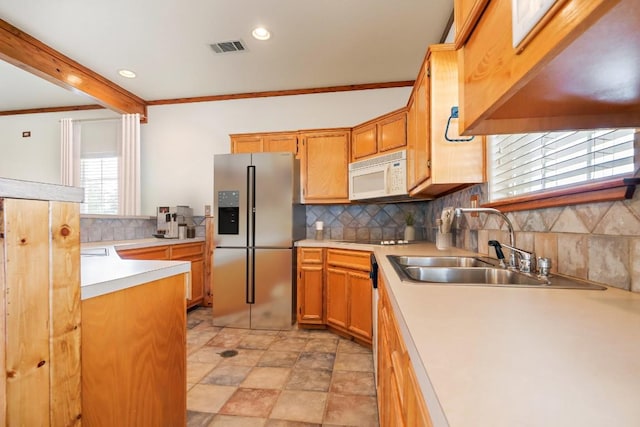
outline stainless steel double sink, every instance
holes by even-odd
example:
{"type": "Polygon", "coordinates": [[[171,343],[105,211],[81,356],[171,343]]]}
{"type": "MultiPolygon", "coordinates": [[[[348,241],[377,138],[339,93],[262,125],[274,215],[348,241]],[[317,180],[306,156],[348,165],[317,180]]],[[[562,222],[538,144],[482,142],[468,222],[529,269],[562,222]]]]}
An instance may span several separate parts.
{"type": "Polygon", "coordinates": [[[387,255],[389,260],[403,282],[418,284],[437,284],[515,287],[598,290],[606,290],[606,287],[555,275],[544,278],[531,274],[526,274],[496,266],[497,261],[490,258],[462,256],[405,256],[387,255]]]}

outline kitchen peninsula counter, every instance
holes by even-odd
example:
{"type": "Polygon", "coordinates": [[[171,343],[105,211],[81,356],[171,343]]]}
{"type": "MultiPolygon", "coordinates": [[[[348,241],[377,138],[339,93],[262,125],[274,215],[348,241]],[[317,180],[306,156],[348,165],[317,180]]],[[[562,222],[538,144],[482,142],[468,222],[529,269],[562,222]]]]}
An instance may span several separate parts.
{"type": "Polygon", "coordinates": [[[191,265],[189,261],[179,261],[129,260],[121,259],[117,252],[119,250],[188,243],[202,242],[205,238],[177,239],[167,239],[151,238],[135,240],[85,243],[81,245],[81,296],[83,300],[128,288],[190,271],[191,265]]]}
{"type": "Polygon", "coordinates": [[[439,251],[430,243],[389,246],[365,245],[327,241],[303,240],[296,246],[341,248],[372,251],[375,255],[389,292],[390,299],[423,394],[435,426],[469,427],[484,426],[636,426],[640,420],[640,406],[636,403],[640,392],[640,295],[614,288],[603,291],[475,286],[452,286],[433,284],[411,284],[400,281],[386,255],[468,255],[473,253],[458,249],[439,251]]]}

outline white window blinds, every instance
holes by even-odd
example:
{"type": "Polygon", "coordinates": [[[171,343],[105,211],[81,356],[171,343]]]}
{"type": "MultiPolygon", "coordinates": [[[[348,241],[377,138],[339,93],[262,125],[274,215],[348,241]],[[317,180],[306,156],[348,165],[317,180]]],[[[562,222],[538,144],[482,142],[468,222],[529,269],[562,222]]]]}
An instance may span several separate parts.
{"type": "Polygon", "coordinates": [[[81,158],[80,163],[80,175],[81,185],[85,191],[85,197],[84,202],[81,206],[81,213],[102,214],[118,214],[118,156],[113,157],[81,158]]]}
{"type": "Polygon", "coordinates": [[[585,131],[573,131],[527,134],[497,135],[489,137],[490,175],[489,189],[491,201],[519,196],[538,191],[567,185],[583,183],[596,179],[634,173],[634,137],[635,129],[600,129],[585,131]]]}

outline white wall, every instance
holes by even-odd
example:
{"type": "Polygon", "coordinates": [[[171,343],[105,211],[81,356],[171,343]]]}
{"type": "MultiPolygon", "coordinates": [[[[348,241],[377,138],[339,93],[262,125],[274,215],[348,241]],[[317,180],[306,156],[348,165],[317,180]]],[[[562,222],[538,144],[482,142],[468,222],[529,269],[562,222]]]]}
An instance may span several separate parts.
{"type": "Polygon", "coordinates": [[[109,117],[117,117],[114,113],[106,110],[91,110],[87,111],[0,116],[0,177],[60,184],[60,119],[70,117],[78,119],[109,117]],[[27,138],[22,137],[22,131],[31,131],[31,137],[27,138]]]}
{"type": "MultiPolygon", "coordinates": [[[[406,105],[411,87],[278,97],[155,106],[148,108],[148,123],[141,126],[141,169],[142,215],[154,215],[157,205],[190,205],[196,215],[204,215],[204,204],[213,205],[213,154],[230,152],[229,133],[240,133],[278,131],[353,126],[406,105]]],[[[55,183],[60,183],[60,139],[59,120],[66,117],[85,119],[113,117],[114,113],[104,110],[20,115],[0,117],[0,177],[55,183]],[[31,131],[31,138],[22,138],[22,131],[31,131]]]]}
{"type": "Polygon", "coordinates": [[[149,122],[142,126],[141,166],[142,172],[142,214],[154,215],[157,205],[190,205],[196,215],[204,215],[204,204],[213,205],[213,154],[230,152],[229,134],[236,133],[279,131],[335,127],[351,127],[406,105],[411,88],[400,88],[238,100],[156,106],[150,107],[148,112],[149,122]]]}

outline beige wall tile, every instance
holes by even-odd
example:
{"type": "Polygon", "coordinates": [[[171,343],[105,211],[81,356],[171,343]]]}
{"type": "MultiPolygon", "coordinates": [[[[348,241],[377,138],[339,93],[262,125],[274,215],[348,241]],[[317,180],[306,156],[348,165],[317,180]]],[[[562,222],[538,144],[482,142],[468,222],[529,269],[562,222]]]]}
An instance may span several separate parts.
{"type": "Polygon", "coordinates": [[[638,236],[640,235],[640,222],[636,216],[621,202],[615,202],[598,223],[594,230],[595,234],[638,236]]]}
{"type": "Polygon", "coordinates": [[[560,215],[556,221],[551,229],[551,231],[559,233],[588,233],[589,231],[580,218],[577,214],[575,210],[570,208],[565,208],[560,215]]]}
{"type": "Polygon", "coordinates": [[[640,292],[640,238],[635,238],[630,241],[630,251],[629,264],[630,266],[629,270],[631,274],[631,290],[635,292],[640,292]]]}
{"type": "Polygon", "coordinates": [[[522,226],[522,231],[543,232],[548,231],[547,227],[544,220],[543,211],[531,211],[526,221],[522,226]]]}
{"type": "Polygon", "coordinates": [[[588,244],[589,258],[588,271],[588,279],[593,281],[628,290],[630,289],[631,278],[628,265],[629,259],[629,245],[626,238],[622,238],[603,236],[590,236],[588,244]]]}
{"type": "Polygon", "coordinates": [[[553,208],[549,208],[540,210],[541,215],[545,226],[544,230],[539,231],[547,231],[551,230],[558,219],[566,207],[555,207],[553,208]]]}
{"type": "Polygon", "coordinates": [[[557,234],[558,256],[557,269],[558,273],[584,279],[588,278],[588,241],[587,236],[583,235],[563,234],[557,234]]]}
{"type": "Polygon", "coordinates": [[[613,202],[603,202],[601,203],[596,203],[577,205],[572,208],[581,219],[583,223],[586,227],[589,232],[592,232],[598,223],[610,208],[612,206],[613,202]]]}

